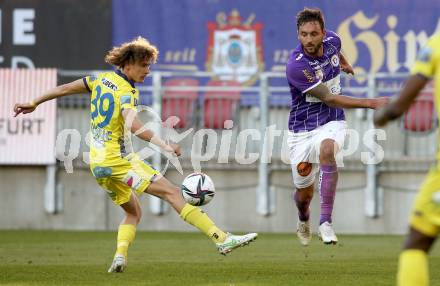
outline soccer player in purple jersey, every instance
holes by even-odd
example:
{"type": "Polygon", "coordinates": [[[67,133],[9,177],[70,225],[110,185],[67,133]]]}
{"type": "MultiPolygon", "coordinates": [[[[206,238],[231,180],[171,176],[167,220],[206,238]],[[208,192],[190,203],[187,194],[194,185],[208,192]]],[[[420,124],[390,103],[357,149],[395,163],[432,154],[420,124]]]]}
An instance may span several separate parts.
{"type": "Polygon", "coordinates": [[[325,244],[336,244],[338,240],[332,227],[332,213],[338,177],[338,172],[335,156],[343,145],[346,127],[345,117],[343,108],[370,108],[375,109],[387,103],[387,98],[363,99],[341,95],[340,76],[341,68],[344,72],[353,74],[353,69],[341,53],[341,40],[337,34],[325,29],[323,16],[320,10],[306,8],[297,14],[297,31],[300,44],[292,53],[287,63],[286,74],[292,97],[292,102],[289,120],[289,131],[288,143],[294,184],[297,190],[293,193],[293,198],[298,210],[297,235],[302,245],[308,245],[312,237],[309,218],[310,214],[309,206],[314,192],[314,183],[319,163],[319,185],[321,201],[321,213],[318,234],[325,244]]]}

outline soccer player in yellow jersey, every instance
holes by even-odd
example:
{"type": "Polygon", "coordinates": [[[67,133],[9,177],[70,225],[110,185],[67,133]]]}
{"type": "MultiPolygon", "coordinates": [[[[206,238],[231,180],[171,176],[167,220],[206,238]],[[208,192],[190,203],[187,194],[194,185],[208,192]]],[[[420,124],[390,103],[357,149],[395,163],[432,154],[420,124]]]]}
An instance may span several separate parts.
{"type": "MultiPolygon", "coordinates": [[[[397,278],[397,284],[400,286],[424,286],[429,284],[428,266],[427,255],[436,238],[440,232],[440,164],[438,160],[440,159],[440,150],[437,154],[437,164],[430,172],[422,185],[415,201],[410,220],[410,227],[409,234],[405,243],[404,248],[400,255],[397,278]]],[[[384,126],[388,121],[393,120],[401,116],[409,107],[419,93],[432,78],[434,79],[435,96],[435,100],[438,117],[440,116],[440,33],[431,37],[426,46],[422,48],[418,54],[416,62],[411,71],[411,75],[408,79],[404,87],[400,92],[400,96],[390,101],[386,106],[375,113],[374,121],[377,126],[384,126]]]]}
{"type": "Polygon", "coordinates": [[[225,254],[240,246],[248,243],[257,237],[257,233],[251,233],[241,236],[226,233],[219,229],[209,217],[197,207],[185,203],[178,187],[172,184],[157,171],[144,162],[134,153],[126,153],[124,146],[124,136],[130,135],[127,129],[140,138],[158,146],[176,156],[180,156],[181,150],[177,144],[168,144],[148,129],[143,130],[143,123],[136,117],[136,107],[138,103],[139,91],[135,88],[135,83],[141,83],[149,73],[150,65],[156,62],[158,50],[144,38],[138,37],[132,41],[113,48],[107,54],[105,58],[106,62],[116,67],[118,71],[101,73],[96,77],[88,76],[52,89],[29,103],[16,104],[14,108],[15,116],[21,113],[25,114],[34,111],[39,104],[52,99],[72,94],[91,92],[91,117],[90,126],[92,137],[90,148],[90,168],[99,185],[108,192],[112,200],[124,210],[125,216],[119,227],[117,239],[117,247],[113,262],[107,272],[122,272],[127,264],[127,255],[128,247],[135,237],[136,227],[141,217],[141,210],[138,197],[143,192],[156,196],[168,202],[180,215],[182,219],[191,224],[212,239],[221,254],[225,254]]]}

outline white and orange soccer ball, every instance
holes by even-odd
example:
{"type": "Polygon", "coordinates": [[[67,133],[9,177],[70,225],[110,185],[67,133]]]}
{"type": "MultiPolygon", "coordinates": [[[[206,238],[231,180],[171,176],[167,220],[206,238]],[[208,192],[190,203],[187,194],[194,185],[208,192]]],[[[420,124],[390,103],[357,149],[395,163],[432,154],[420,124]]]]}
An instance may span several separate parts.
{"type": "Polygon", "coordinates": [[[205,205],[210,202],[213,198],[215,194],[215,189],[214,184],[212,180],[208,175],[201,173],[192,173],[185,178],[182,183],[181,188],[182,195],[185,201],[190,204],[196,206],[200,206],[205,205]]]}

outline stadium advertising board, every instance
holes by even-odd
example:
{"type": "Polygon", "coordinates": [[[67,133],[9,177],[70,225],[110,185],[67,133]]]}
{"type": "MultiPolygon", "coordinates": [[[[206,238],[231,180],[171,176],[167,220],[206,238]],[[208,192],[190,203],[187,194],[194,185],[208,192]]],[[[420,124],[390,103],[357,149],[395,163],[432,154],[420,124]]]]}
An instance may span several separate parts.
{"type": "Polygon", "coordinates": [[[103,0],[92,1],[82,0],[71,1],[67,0],[50,1],[36,0],[1,0],[0,5],[0,67],[7,68],[24,68],[53,67],[61,69],[97,69],[109,67],[104,63],[103,55],[111,46],[111,1],[103,0]]]}
{"type": "Polygon", "coordinates": [[[0,165],[5,164],[25,164],[46,165],[55,163],[55,153],[56,101],[53,100],[40,106],[33,112],[25,116],[13,117],[13,107],[16,102],[28,102],[39,95],[44,91],[56,86],[57,78],[57,73],[55,69],[0,69],[0,93],[2,96],[2,103],[0,109],[0,165]]]}
{"type": "MultiPolygon", "coordinates": [[[[286,1],[282,0],[264,1],[249,1],[239,0],[213,1],[203,0],[189,1],[171,0],[155,1],[134,0],[128,5],[124,0],[113,0],[113,43],[117,44],[131,39],[140,34],[146,37],[159,47],[160,55],[158,65],[153,69],[188,71],[212,71],[219,74],[226,73],[235,75],[235,79],[244,85],[253,84],[255,75],[260,71],[284,71],[290,52],[298,44],[295,14],[305,7],[320,7],[324,13],[327,28],[338,33],[342,39],[344,52],[355,68],[356,74],[384,72],[386,73],[407,72],[415,59],[417,51],[435,31],[440,31],[440,16],[434,12],[440,10],[440,2],[435,0],[419,1],[400,0],[384,1],[377,0],[364,2],[347,0],[333,1],[286,1]]],[[[357,77],[358,84],[362,83],[366,78],[357,77]]],[[[222,76],[227,79],[227,75],[222,76]]]]}

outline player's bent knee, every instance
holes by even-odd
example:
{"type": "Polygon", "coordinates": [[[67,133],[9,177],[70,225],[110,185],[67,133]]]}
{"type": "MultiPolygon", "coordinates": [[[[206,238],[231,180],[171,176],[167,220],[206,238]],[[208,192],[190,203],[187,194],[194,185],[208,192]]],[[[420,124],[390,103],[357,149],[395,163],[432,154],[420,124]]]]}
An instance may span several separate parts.
{"type": "Polygon", "coordinates": [[[142,216],[142,212],[140,208],[135,208],[137,209],[133,212],[129,214],[131,215],[137,219],[140,219],[142,216]]]}
{"type": "Polygon", "coordinates": [[[135,223],[136,225],[139,224],[140,221],[142,216],[142,212],[137,210],[133,212],[126,212],[126,220],[125,218],[126,223],[132,224],[135,223]]]}
{"type": "Polygon", "coordinates": [[[320,157],[326,158],[329,159],[333,159],[335,156],[335,149],[333,144],[328,144],[326,145],[321,147],[320,152],[320,157]]]}
{"type": "Polygon", "coordinates": [[[140,209],[136,214],[136,221],[138,225],[142,217],[142,212],[140,209]]]}

